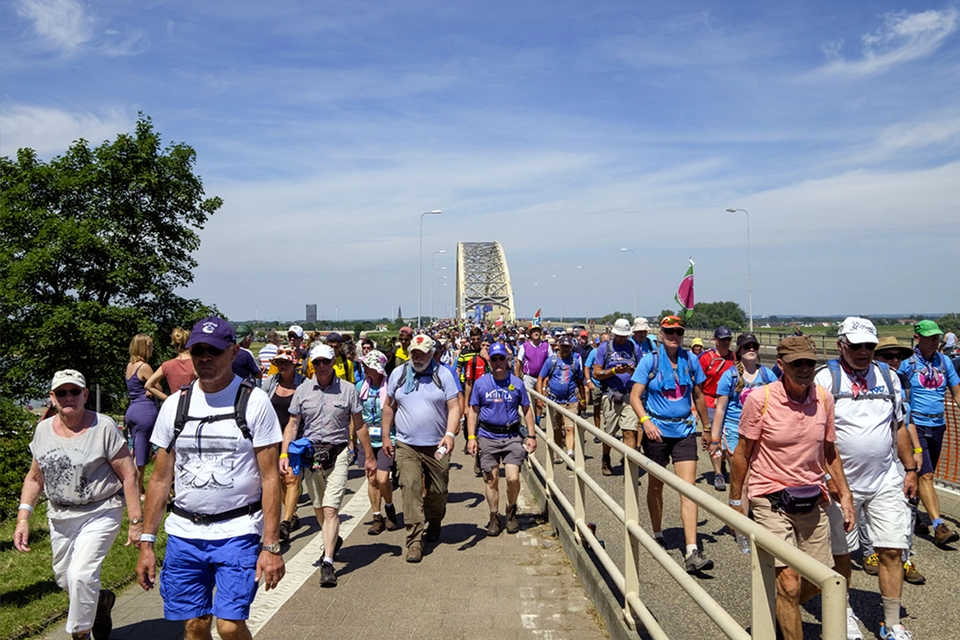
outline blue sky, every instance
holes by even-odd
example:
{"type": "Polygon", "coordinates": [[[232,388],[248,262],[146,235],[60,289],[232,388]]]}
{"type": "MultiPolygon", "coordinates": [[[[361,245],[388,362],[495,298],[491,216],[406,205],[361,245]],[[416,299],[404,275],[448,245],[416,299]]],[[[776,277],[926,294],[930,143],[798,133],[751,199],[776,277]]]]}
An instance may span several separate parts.
{"type": "Polygon", "coordinates": [[[325,318],[384,317],[400,305],[408,317],[417,311],[418,214],[440,208],[444,214],[424,218],[423,314],[430,313],[433,251],[448,277],[435,302],[438,312],[453,304],[456,242],[500,240],[506,252],[519,313],[565,315],[632,310],[635,287],[640,314],[668,308],[691,255],[696,263],[696,298],[701,301],[735,300],[747,309],[746,215],[725,213],[728,206],[750,211],[754,314],[860,314],[958,311],[955,278],[960,269],[960,14],[951,3],[587,2],[158,2],[16,0],[0,4],[0,154],[10,156],[26,145],[51,158],[80,136],[96,144],[132,129],[138,110],[150,115],[164,139],[193,145],[207,193],[226,202],[203,230],[194,285],[185,293],[215,304],[232,318],[303,318],[304,303],[315,302],[325,318]]]}

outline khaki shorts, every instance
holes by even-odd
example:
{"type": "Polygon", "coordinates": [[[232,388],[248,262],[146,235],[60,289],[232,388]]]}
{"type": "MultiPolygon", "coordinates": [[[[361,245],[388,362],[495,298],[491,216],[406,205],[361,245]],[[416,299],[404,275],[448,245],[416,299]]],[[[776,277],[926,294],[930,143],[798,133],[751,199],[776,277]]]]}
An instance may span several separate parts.
{"type": "Polygon", "coordinates": [[[603,394],[599,386],[595,383],[592,389],[588,391],[590,404],[598,407],[601,405],[603,394]]]}
{"type": "MultiPolygon", "coordinates": [[[[551,408],[551,418],[554,429],[573,428],[574,424],[572,420],[567,419],[558,411],[551,408]]],[[[567,404],[561,404],[561,406],[573,414],[577,414],[578,410],[578,403],[569,403],[567,404]]]]}
{"type": "Polygon", "coordinates": [[[601,404],[602,426],[603,430],[609,435],[614,435],[619,431],[638,431],[638,418],[629,402],[625,396],[625,401],[619,404],[615,403],[610,395],[603,395],[601,404]]]}
{"type": "MultiPolygon", "coordinates": [[[[833,567],[830,525],[826,510],[827,503],[822,497],[816,507],[806,514],[788,514],[772,510],[768,499],[760,497],[750,499],[755,522],[786,542],[798,548],[828,567],[833,567]]],[[[787,566],[780,558],[776,558],[776,568],[787,566]]]]}
{"type": "Polygon", "coordinates": [[[348,475],[349,461],[349,448],[345,447],[338,456],[333,467],[326,471],[312,471],[305,468],[304,477],[304,487],[311,497],[314,509],[319,509],[325,507],[340,509],[345,493],[348,475]]]}

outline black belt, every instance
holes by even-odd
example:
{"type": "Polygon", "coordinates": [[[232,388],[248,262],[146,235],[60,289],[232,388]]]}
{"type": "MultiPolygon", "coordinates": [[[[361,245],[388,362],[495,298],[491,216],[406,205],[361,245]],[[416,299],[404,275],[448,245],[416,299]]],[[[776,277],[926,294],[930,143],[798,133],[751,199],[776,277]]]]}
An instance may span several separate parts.
{"type": "Polygon", "coordinates": [[[478,426],[489,433],[501,435],[519,435],[520,431],[520,423],[519,421],[509,425],[493,425],[493,424],[480,421],[478,422],[478,426]]]}
{"type": "Polygon", "coordinates": [[[254,502],[248,505],[217,514],[206,514],[194,513],[186,510],[171,502],[170,510],[172,513],[185,518],[196,524],[207,525],[232,519],[243,516],[248,516],[258,512],[262,509],[261,499],[254,502]]]}

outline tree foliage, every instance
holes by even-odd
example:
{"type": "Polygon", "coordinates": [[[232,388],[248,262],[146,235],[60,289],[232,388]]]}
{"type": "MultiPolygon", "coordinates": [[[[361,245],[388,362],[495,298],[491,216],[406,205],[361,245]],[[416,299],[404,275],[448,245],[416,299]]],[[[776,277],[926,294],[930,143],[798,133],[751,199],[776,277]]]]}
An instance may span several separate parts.
{"type": "Polygon", "coordinates": [[[22,399],[46,397],[46,386],[54,371],[71,366],[83,372],[91,386],[98,383],[113,400],[124,396],[123,364],[127,361],[130,337],[141,331],[152,334],[158,347],[163,347],[172,328],[203,316],[201,302],[182,298],[174,292],[192,282],[196,262],[191,255],[201,243],[197,232],[222,204],[220,197],[205,198],[200,177],[194,174],[195,150],[182,142],[161,150],[161,140],[150,119],[140,114],[134,134],[119,134],[116,140],[91,149],[81,138],[63,155],[43,163],[32,149],[20,149],[15,160],[0,157],[0,331],[4,337],[0,349],[0,389],[4,396],[22,399]]]}
{"type": "Polygon", "coordinates": [[[735,331],[742,329],[747,326],[747,318],[745,312],[737,303],[730,301],[722,302],[696,303],[691,317],[687,323],[687,327],[699,329],[714,329],[720,326],[725,326],[735,331]]]}

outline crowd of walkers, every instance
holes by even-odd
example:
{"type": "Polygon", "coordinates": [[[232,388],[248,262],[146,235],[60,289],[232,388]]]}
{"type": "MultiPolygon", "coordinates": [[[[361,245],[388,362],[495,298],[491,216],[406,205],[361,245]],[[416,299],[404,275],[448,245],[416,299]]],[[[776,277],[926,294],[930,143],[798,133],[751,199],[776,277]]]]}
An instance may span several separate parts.
{"type": "MultiPolygon", "coordinates": [[[[57,413],[39,423],[31,448],[33,463],[24,483],[13,546],[29,552],[29,520],[42,491],[47,496],[56,582],[71,595],[66,630],[76,638],[109,638],[114,594],[100,587],[99,570],[128,510],[128,544],[139,545],[138,582],[148,591],[157,583],[154,544],[162,519],[168,539],[160,589],[166,619],[184,621],[187,638],[210,638],[214,617],[221,638],[249,638],[246,622],[258,585],[274,589],[284,576],[283,546],[300,526],[296,508],[303,490],[309,495],[322,535],[320,586],[335,588],[340,516],[351,464],[362,467],[372,513],[369,535],[404,528],[406,562],[422,562],[425,545],[439,541],[446,510],[451,455],[461,431],[489,506],[488,536],[517,533],[521,465],[537,447],[536,426],[552,425],[556,465],[573,458],[576,432],[564,413],[591,416],[597,428],[694,485],[700,451],[710,456],[714,492],[730,492],[728,505],[850,580],[853,552],[861,549],[863,570],[879,577],[884,638],[912,638],[900,621],[902,584],[925,582],[911,551],[915,534],[929,531],[917,508],[922,501],[938,547],[960,538],[942,519],[933,480],[943,446],[947,398],[960,406],[960,384],[955,365],[940,348],[944,333],[929,319],[916,323],[914,349],[879,335],[870,320],[849,316],[838,328],[838,357],[818,367],[821,356],[810,339],[798,334],[779,341],[774,368],[763,365],[758,337],[717,327],[709,350],[698,337],[684,348],[685,321],[669,314],[652,325],[646,318],[620,319],[594,338],[585,330],[546,337],[541,327],[488,326],[442,320],[419,332],[404,326],[396,339],[379,345],[364,335],[319,334],[292,324],[284,335],[271,330],[258,354],[251,352],[252,330],[212,316],[170,336],[179,355],[152,370],[153,340],[143,333],[133,337],[125,375],[130,401],[125,420],[133,454],[114,420],[85,409],[88,392],[83,374],[69,368],[55,373],[49,398],[57,413]],[[154,459],[149,486],[143,487],[144,469],[154,459]],[[500,473],[505,477],[506,500],[500,501],[500,473]]],[[[784,639],[803,638],[799,607],[817,588],[778,560],[776,615],[784,639]]],[[[716,567],[699,546],[697,503],[681,496],[684,568],[700,578],[716,567]]],[[[663,546],[663,482],[648,476],[646,497],[653,537],[663,546]]],[[[614,475],[610,444],[601,442],[598,473],[614,475]]],[[[862,638],[860,621],[847,603],[847,637],[862,638]]]]}

